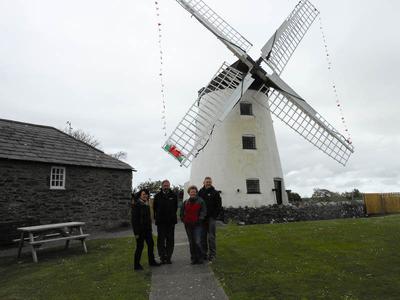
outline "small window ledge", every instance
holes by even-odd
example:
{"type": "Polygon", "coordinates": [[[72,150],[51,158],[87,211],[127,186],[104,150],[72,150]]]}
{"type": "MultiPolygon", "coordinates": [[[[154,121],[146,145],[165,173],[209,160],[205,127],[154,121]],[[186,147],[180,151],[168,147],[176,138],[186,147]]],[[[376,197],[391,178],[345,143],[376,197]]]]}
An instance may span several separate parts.
{"type": "Polygon", "coordinates": [[[50,187],[50,190],[66,190],[66,188],[64,187],[50,187]]]}

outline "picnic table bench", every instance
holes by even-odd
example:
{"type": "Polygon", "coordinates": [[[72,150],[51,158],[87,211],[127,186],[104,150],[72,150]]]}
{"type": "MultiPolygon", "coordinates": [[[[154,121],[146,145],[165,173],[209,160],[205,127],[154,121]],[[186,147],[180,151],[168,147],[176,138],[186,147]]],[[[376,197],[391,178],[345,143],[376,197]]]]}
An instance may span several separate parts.
{"type": "Polygon", "coordinates": [[[33,260],[36,264],[38,262],[36,248],[40,247],[42,244],[61,241],[66,241],[65,248],[68,249],[70,240],[80,240],[82,244],[84,252],[87,253],[87,248],[85,243],[85,239],[90,235],[88,234],[84,234],[83,230],[84,222],[68,222],[66,223],[62,223],[42,225],[26,227],[21,227],[16,230],[21,232],[20,239],[14,241],[19,241],[18,257],[19,259],[21,255],[21,251],[26,239],[30,246],[33,260]],[[25,234],[29,235],[25,238],[25,234]]]}

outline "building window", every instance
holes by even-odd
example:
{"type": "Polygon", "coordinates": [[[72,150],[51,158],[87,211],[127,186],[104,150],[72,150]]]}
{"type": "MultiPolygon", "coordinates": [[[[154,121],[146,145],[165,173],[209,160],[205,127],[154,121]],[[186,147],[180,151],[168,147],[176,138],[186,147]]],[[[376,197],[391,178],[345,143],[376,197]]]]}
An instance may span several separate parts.
{"type": "Polygon", "coordinates": [[[51,168],[50,185],[50,189],[65,189],[66,170],[65,167],[53,167],[51,168]]]}
{"type": "Polygon", "coordinates": [[[247,194],[260,194],[260,186],[259,179],[248,179],[246,180],[247,194]]]}
{"type": "Polygon", "coordinates": [[[255,136],[247,135],[249,136],[242,136],[242,139],[243,149],[256,149],[256,141],[255,136]]]}
{"type": "Polygon", "coordinates": [[[252,108],[252,104],[250,103],[240,103],[240,114],[243,115],[252,116],[253,114],[252,108]]]}

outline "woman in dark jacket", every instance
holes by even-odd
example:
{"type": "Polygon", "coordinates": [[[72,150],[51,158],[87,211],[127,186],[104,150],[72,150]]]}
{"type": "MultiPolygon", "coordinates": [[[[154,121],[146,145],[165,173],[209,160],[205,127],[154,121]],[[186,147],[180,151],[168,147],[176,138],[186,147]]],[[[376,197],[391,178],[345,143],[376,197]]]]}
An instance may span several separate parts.
{"type": "Polygon", "coordinates": [[[152,223],[149,202],[149,191],[145,189],[141,189],[138,194],[138,199],[134,200],[132,204],[132,225],[134,233],[136,240],[136,247],[134,259],[134,270],[144,270],[140,263],[141,256],[144,246],[145,240],[147,245],[148,251],[148,260],[150,266],[159,266],[160,264],[155,260],[154,255],[154,243],[152,233],[152,223]]]}

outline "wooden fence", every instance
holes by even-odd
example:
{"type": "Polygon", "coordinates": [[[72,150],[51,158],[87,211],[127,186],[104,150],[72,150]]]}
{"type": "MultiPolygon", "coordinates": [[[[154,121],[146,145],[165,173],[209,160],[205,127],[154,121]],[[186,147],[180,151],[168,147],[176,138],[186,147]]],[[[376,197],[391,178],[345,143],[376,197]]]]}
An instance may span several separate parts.
{"type": "Polygon", "coordinates": [[[366,209],[367,214],[371,215],[378,214],[383,214],[400,213],[400,193],[367,193],[362,195],[363,197],[366,209]]]}

